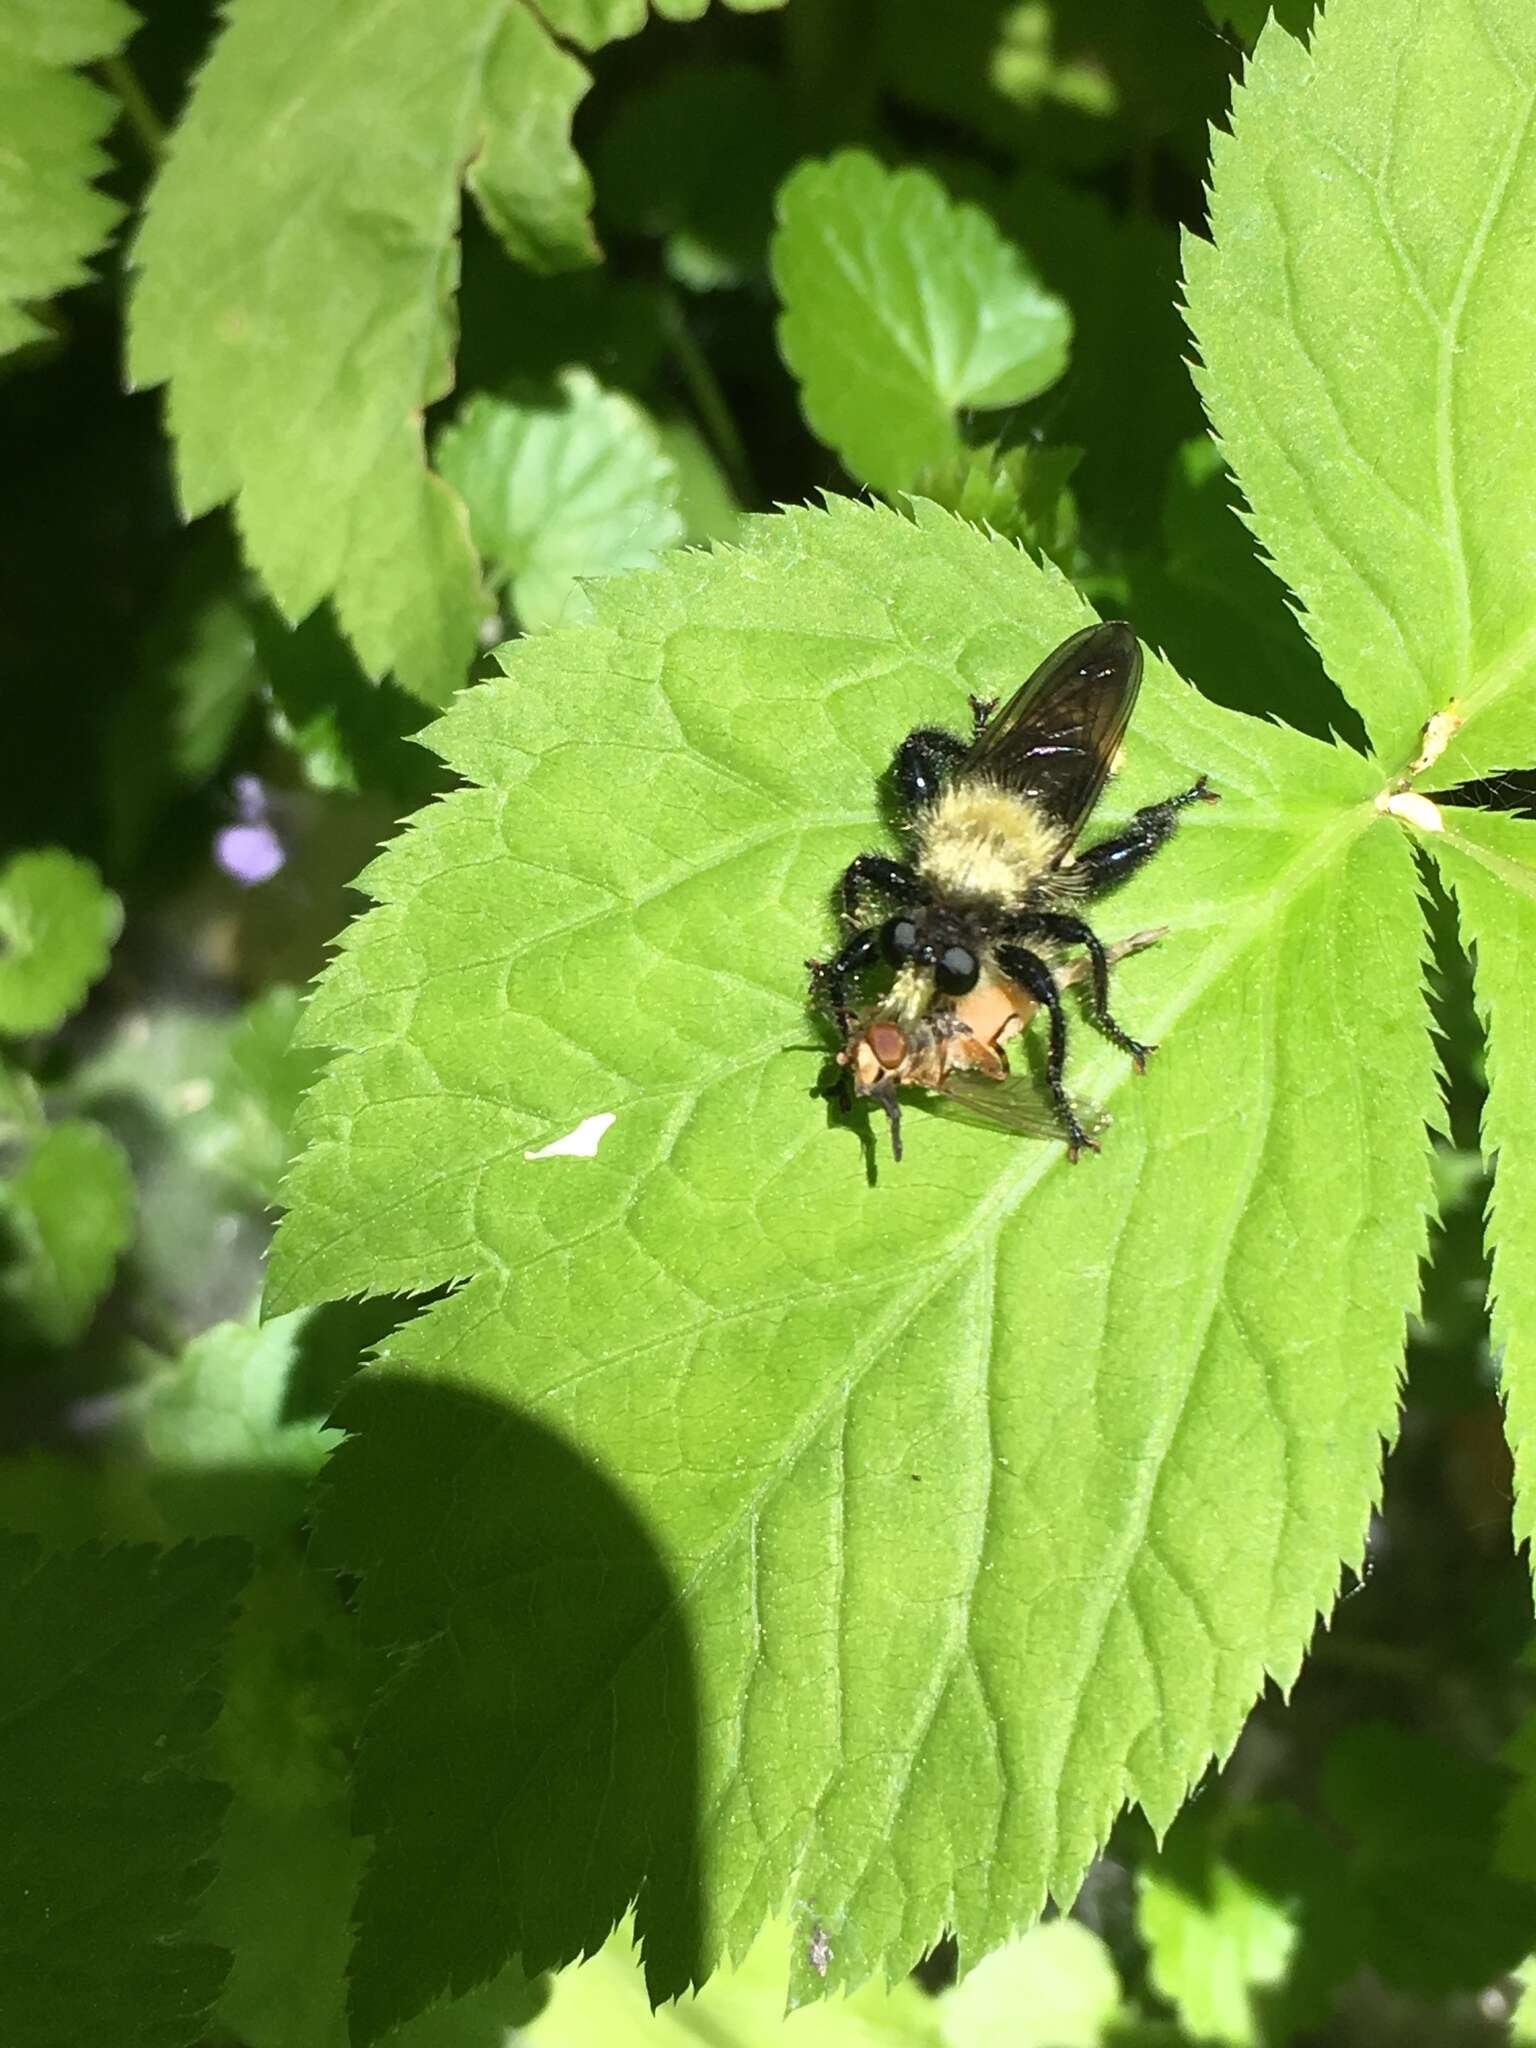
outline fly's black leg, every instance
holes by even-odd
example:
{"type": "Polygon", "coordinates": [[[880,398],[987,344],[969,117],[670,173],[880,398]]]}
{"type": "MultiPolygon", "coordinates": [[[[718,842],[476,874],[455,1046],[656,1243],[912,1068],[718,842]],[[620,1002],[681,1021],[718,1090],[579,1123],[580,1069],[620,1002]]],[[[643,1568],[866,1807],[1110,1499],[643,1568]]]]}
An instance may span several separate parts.
{"type": "Polygon", "coordinates": [[[1020,937],[1040,936],[1062,944],[1080,944],[1088,955],[1091,972],[1091,1012],[1094,1022],[1107,1038],[1130,1056],[1138,1072],[1144,1071],[1146,1058],[1156,1047],[1131,1038],[1110,1014],[1108,1006],[1108,963],[1102,942],[1085,921],[1068,914],[1038,913],[1014,927],[1020,937]]]}
{"type": "Polygon", "coordinates": [[[813,998],[825,1000],[835,1016],[840,1033],[846,1039],[849,1033],[849,984],[862,972],[881,958],[878,929],[866,928],[852,934],[831,962],[808,960],[813,998]]]}
{"type": "Polygon", "coordinates": [[[1073,871],[1082,878],[1085,894],[1091,898],[1107,893],[1129,878],[1168,841],[1176,828],[1178,813],[1192,803],[1219,801],[1218,794],[1207,787],[1207,779],[1203,775],[1191,788],[1157,804],[1139,809],[1121,834],[1077,854],[1073,871]]]}
{"type": "Polygon", "coordinates": [[[1067,1136],[1069,1160],[1075,1163],[1082,1149],[1101,1150],[1098,1144],[1083,1131],[1063,1082],[1067,1037],[1066,1020],[1060,994],[1048,964],[1040,956],[1020,946],[1007,944],[997,947],[995,959],[1004,974],[1048,1010],[1049,1018],[1049,1045],[1047,1059],[1047,1082],[1067,1136]]]}
{"type": "Polygon", "coordinates": [[[920,901],[927,893],[915,871],[906,864],[879,853],[865,853],[856,857],[845,870],[840,883],[840,894],[844,917],[852,921],[857,918],[861,892],[870,891],[909,902],[920,901]]]}
{"type": "Polygon", "coordinates": [[[973,718],[973,743],[980,738],[992,713],[997,709],[998,698],[984,699],[971,694],[968,699],[973,718]]]}
{"type": "Polygon", "coordinates": [[[947,730],[936,728],[919,728],[908,735],[897,751],[892,770],[895,785],[904,805],[911,810],[921,809],[937,799],[956,767],[970,751],[969,744],[947,730]]]}

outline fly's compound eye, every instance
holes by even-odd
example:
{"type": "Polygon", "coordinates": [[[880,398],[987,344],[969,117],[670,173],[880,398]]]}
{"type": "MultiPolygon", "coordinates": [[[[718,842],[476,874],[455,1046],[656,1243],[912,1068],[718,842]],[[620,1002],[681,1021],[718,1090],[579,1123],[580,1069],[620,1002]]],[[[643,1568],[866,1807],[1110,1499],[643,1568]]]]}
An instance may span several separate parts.
{"type": "Polygon", "coordinates": [[[970,992],[976,985],[979,975],[979,964],[974,954],[964,946],[953,944],[943,949],[934,965],[934,980],[938,991],[949,996],[961,996],[970,992]]]}
{"type": "Polygon", "coordinates": [[[885,923],[880,936],[881,947],[887,963],[898,967],[909,961],[918,946],[918,932],[914,921],[907,917],[894,917],[885,923]]]}

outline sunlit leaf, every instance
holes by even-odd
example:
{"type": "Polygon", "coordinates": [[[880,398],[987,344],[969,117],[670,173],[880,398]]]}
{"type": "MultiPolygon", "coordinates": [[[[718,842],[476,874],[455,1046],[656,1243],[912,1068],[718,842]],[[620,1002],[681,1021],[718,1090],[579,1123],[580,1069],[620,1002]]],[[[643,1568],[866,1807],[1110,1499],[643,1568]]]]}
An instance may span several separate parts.
{"type": "Polygon", "coordinates": [[[56,848],[14,855],[0,870],[0,1032],[23,1035],[53,1029],[81,1004],[91,984],[104,973],[123,918],[117,898],[105,889],[93,864],[56,848]]]}
{"type": "Polygon", "coordinates": [[[88,278],[87,261],[103,244],[122,211],[120,202],[97,189],[94,182],[110,164],[101,143],[120,112],[112,96],[71,68],[115,53],[131,37],[139,18],[122,0],[12,0],[0,17],[0,132],[6,140],[0,155],[0,356],[48,335],[48,326],[29,308],[88,278]]]}
{"type": "Polygon", "coordinates": [[[1536,13],[1518,0],[1332,0],[1306,47],[1272,24],[1261,37],[1234,101],[1230,133],[1213,133],[1211,243],[1186,238],[1188,315],[1202,359],[1201,390],[1269,554],[1306,609],[1308,630],[1393,773],[1409,767],[1425,720],[1456,702],[1465,721],[1436,786],[1536,759],[1536,504],[1523,482],[1536,460],[1536,408],[1528,404],[1536,245],[1525,229],[1536,202],[1536,156],[1526,147],[1536,72],[1536,13]]]}
{"type": "Polygon", "coordinates": [[[135,1191],[128,1160],[118,1142],[98,1124],[72,1119],[45,1126],[27,1141],[20,1164],[0,1178],[0,1300],[26,1331],[53,1345],[68,1344],[83,1332],[135,1230],[135,1191]]]}
{"type": "Polygon", "coordinates": [[[192,514],[232,498],[246,554],[286,616],[299,620],[328,595],[368,670],[389,671],[426,699],[442,702],[463,679],[481,610],[462,508],[425,466],[420,412],[449,389],[460,177],[518,259],[550,267],[593,259],[586,176],[569,143],[569,121],[588,76],[520,0],[452,0],[431,9],[370,8],[317,22],[303,0],[234,9],[174,136],[133,254],[140,274],[130,333],[130,372],[138,385],[167,382],[182,504],[192,514]]]}
{"type": "Polygon", "coordinates": [[[1445,808],[1446,832],[1429,840],[1444,878],[1455,891],[1463,933],[1476,946],[1475,993],[1487,1034],[1488,1099],[1484,1113],[1483,1147],[1496,1161],[1486,1232],[1493,1254],[1493,1330],[1515,1464],[1515,1532],[1527,1542],[1536,1532],[1536,1379],[1532,1334],[1536,1329],[1536,1271],[1530,1249],[1536,1242],[1536,1083],[1527,1049],[1536,943],[1536,825],[1526,819],[1445,808]]]}
{"type": "Polygon", "coordinates": [[[1066,365],[1071,326],[1067,309],[1042,286],[1023,257],[976,207],[953,204],[930,175],[916,170],[888,172],[867,154],[850,150],[826,162],[805,162],[780,190],[772,258],[774,279],[784,308],[778,330],[781,353],[799,381],[806,418],[854,475],[884,491],[907,489],[924,466],[944,460],[961,448],[960,412],[1013,405],[1051,385],[1066,365]]]}
{"type": "Polygon", "coordinates": [[[521,1955],[535,1969],[599,1944],[633,1894],[653,1992],[699,1980],[789,1893],[812,1902],[836,1952],[825,1979],[797,1946],[787,1960],[799,2000],[909,1966],[948,1921],[974,1955],[1072,1892],[1126,1798],[1165,1824],[1210,1756],[1230,1744],[1266,1672],[1289,1684],[1375,1499],[1430,1188],[1422,1127],[1434,1098],[1412,857],[1359,758],[1217,709],[1153,662],[1109,816],[1209,774],[1222,796],[1104,914],[1111,933],[1167,922],[1170,936],[1122,970],[1121,1013],[1164,1045],[1148,1078],[1081,1034],[1073,1083],[1114,1111],[1102,1158],[1069,1169],[1060,1148],[914,1118],[907,1163],[866,1182],[860,1146],[811,1095],[823,1055],[805,1019],[803,957],[826,944],[828,891],[842,861],[879,834],[875,780],[904,731],[1011,687],[1085,612],[1056,575],[929,507],[916,517],[837,502],[751,526],[746,549],[601,585],[594,627],[515,644],[506,683],[464,694],[434,738],[470,785],[431,810],[368,873],[377,900],[321,983],[307,1029],[343,1053],[312,1097],[271,1274],[271,1305],[466,1282],[401,1333],[345,1395],[324,1554],[362,1577],[365,1630],[414,1652],[373,1720],[361,1761],[360,1825],[381,1832],[361,1897],[353,2001],[362,2038],[521,1955]],[[593,1157],[525,1157],[598,1112],[616,1116],[593,1157]]]}
{"type": "Polygon", "coordinates": [[[772,1923],[735,1967],[722,1970],[694,2001],[653,2011],[631,1926],[626,1925],[589,1961],[564,1971],[552,1982],[547,2007],[524,2031],[530,2048],[587,2048],[599,2041],[607,2048],[690,2048],[704,2035],[715,2048],[776,2048],[776,2044],[796,2044],[796,2048],[941,2048],[937,2006],[912,1983],[863,1986],[849,1998],[785,2017],[783,1955],[792,1942],[807,1946],[819,1936],[814,1913],[805,1907],[792,1920],[772,1923]]]}
{"type": "Polygon", "coordinates": [[[939,2029],[946,2048],[1093,2048],[1120,2040],[1121,1984],[1111,1954],[1103,1941],[1085,1926],[1060,1917],[993,1952],[940,2000],[939,2029]]]}
{"type": "Polygon", "coordinates": [[[468,505],[472,533],[496,583],[507,583],[519,621],[528,630],[582,617],[585,607],[577,580],[653,563],[659,553],[683,538],[675,471],[647,414],[622,394],[604,391],[586,371],[572,369],[547,401],[521,403],[481,395],[470,400],[436,444],[437,463],[468,505]]]}

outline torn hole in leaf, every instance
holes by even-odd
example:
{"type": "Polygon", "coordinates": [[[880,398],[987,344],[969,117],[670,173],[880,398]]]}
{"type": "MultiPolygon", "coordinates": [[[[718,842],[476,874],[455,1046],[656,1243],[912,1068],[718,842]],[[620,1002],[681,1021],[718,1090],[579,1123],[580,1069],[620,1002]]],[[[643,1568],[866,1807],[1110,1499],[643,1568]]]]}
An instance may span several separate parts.
{"type": "Polygon", "coordinates": [[[541,1148],[525,1150],[524,1160],[534,1161],[554,1157],[569,1157],[590,1158],[595,1156],[601,1140],[616,1120],[614,1113],[605,1112],[586,1117],[571,1131],[541,1148]]]}

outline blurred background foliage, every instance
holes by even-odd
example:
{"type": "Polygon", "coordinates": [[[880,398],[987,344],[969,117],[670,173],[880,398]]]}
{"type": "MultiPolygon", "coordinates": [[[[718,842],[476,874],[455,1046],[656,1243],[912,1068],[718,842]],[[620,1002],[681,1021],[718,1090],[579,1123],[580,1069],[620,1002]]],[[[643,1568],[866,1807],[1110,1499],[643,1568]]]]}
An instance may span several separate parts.
{"type": "MultiPolygon", "coordinates": [[[[244,566],[227,514],[180,521],[158,398],[124,392],[122,243],[48,311],[48,335],[10,356],[0,388],[8,499],[0,622],[8,726],[0,789],[0,1525],[52,1544],[230,1533],[257,1547],[210,1768],[234,1789],[202,1928],[237,1953],[211,2038],[293,2048],[340,2039],[340,1980],[359,1851],[346,1830],[345,1757],[374,1680],[341,1589],[302,1570],[306,1515],[338,1386],[416,1304],[378,1301],[255,1324],[255,1303],[295,1106],[316,1065],[292,1040],[303,988],[360,902],[350,880],[444,775],[412,737],[431,714],[392,682],[371,683],[324,609],[290,630],[244,566]]],[[[1266,10],[1254,1],[793,0],[786,12],[651,25],[603,52],[574,134],[595,181],[600,267],[534,278],[465,210],[456,389],[427,419],[434,462],[465,498],[488,597],[481,644],[582,616],[580,580],[733,534],[742,512],[870,483],[839,460],[837,393],[821,440],[803,413],[774,279],[793,294],[793,247],[773,244],[776,194],[801,159],[855,147],[980,210],[1007,262],[1070,317],[1071,340],[1026,399],[968,409],[912,487],[1056,560],[1106,614],[1127,616],[1213,699],[1349,741],[1359,733],[1245,529],[1192,389],[1178,310],[1180,232],[1201,232],[1207,137],[1266,10]]],[[[1265,1697],[1238,1746],[1160,1846],[1126,1819],[1074,1908],[960,1982],[941,1948],[912,1984],[798,2017],[796,2039],[979,2043],[1457,2043],[1536,2037],[1516,2005],[1536,1933],[1536,1742],[1528,1581],[1509,1539],[1509,1481],[1488,1332],[1478,1125],[1482,1045],[1453,908],[1425,872],[1447,1107],[1436,1145],[1440,1207],[1406,1354],[1407,1408],[1367,1560],[1289,1698],[1265,1697]]],[[[418,2023],[421,2041],[623,2042],[680,2033],[742,2044],[779,2033],[782,1932],[692,2008],[651,2019],[623,1941],[555,1986],[500,1982],[418,2023]]],[[[124,99],[104,188],[136,210],[217,24],[201,0],[160,0],[103,82],[124,99]]],[[[790,1903],[800,1933],[836,1943],[807,1902],[790,1903]]]]}

